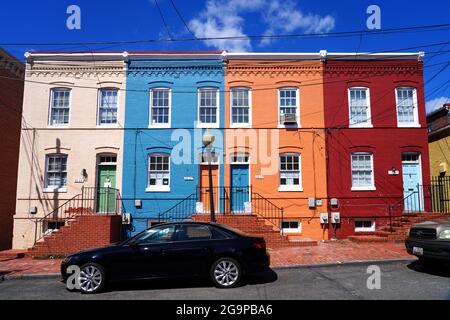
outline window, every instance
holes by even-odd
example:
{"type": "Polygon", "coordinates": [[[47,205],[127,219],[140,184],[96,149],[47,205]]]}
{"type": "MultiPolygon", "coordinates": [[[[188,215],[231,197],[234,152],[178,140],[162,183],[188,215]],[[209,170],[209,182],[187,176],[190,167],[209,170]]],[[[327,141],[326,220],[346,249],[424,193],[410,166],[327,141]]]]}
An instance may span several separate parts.
{"type": "Polygon", "coordinates": [[[181,241],[207,240],[211,239],[212,235],[210,230],[207,226],[201,225],[182,225],[179,230],[178,233],[178,240],[181,241]]]}
{"type": "Polygon", "coordinates": [[[99,164],[116,164],[117,160],[117,156],[113,155],[104,155],[99,157],[99,164]]]}
{"type": "Polygon", "coordinates": [[[373,154],[369,153],[356,153],[351,155],[352,180],[352,190],[375,190],[374,183],[373,158],[373,154]]]}
{"type": "Polygon", "coordinates": [[[175,225],[171,225],[167,226],[159,227],[152,228],[138,235],[130,240],[137,244],[148,244],[153,243],[170,242],[174,240],[175,236],[175,229],[176,231],[175,225]]]}
{"type": "Polygon", "coordinates": [[[250,90],[246,88],[232,88],[231,91],[231,125],[239,126],[242,125],[249,125],[251,121],[250,120],[250,90]]]}
{"type": "Polygon", "coordinates": [[[61,191],[65,191],[67,184],[67,156],[65,155],[53,154],[55,155],[48,155],[46,158],[46,170],[45,191],[50,192],[61,191]]]}
{"type": "Polygon", "coordinates": [[[69,124],[70,104],[70,96],[71,92],[70,89],[61,88],[51,89],[51,103],[49,125],[54,126],[63,126],[69,124]]]}
{"type": "Polygon", "coordinates": [[[151,99],[150,97],[151,103],[151,122],[150,126],[169,127],[170,125],[170,117],[171,97],[171,93],[170,89],[166,88],[151,89],[151,99]]]}
{"type": "Polygon", "coordinates": [[[284,125],[288,123],[293,124],[298,124],[298,118],[299,114],[298,109],[298,88],[283,88],[279,90],[279,124],[284,125]]]}
{"type": "Polygon", "coordinates": [[[279,191],[302,191],[301,181],[300,158],[299,154],[291,153],[285,154],[280,154],[280,174],[279,191]]]}
{"type": "Polygon", "coordinates": [[[401,127],[419,126],[418,119],[416,88],[410,88],[404,87],[396,89],[397,111],[397,116],[398,126],[401,127]]]}
{"type": "Polygon", "coordinates": [[[147,191],[170,191],[170,159],[169,155],[165,154],[149,154],[149,179],[147,191]]]}
{"type": "Polygon", "coordinates": [[[355,232],[374,232],[375,230],[375,221],[371,220],[357,220],[353,223],[355,223],[355,232]]]}
{"type": "Polygon", "coordinates": [[[214,88],[200,88],[199,91],[199,122],[200,126],[218,126],[218,90],[214,88]]]}
{"type": "Polygon", "coordinates": [[[117,124],[118,97],[118,89],[101,89],[99,99],[99,106],[98,125],[108,125],[117,124]]]}
{"type": "Polygon", "coordinates": [[[367,88],[349,88],[349,96],[350,126],[354,127],[358,127],[371,126],[370,102],[369,89],[367,88]]]}
{"type": "Polygon", "coordinates": [[[296,220],[293,220],[289,221],[284,221],[282,222],[282,226],[283,232],[288,233],[301,233],[302,231],[301,226],[301,222],[300,222],[296,220]]]}
{"type": "Polygon", "coordinates": [[[420,156],[418,153],[406,153],[402,154],[402,162],[405,163],[419,163],[420,159],[419,160],[420,156]]]}
{"type": "Polygon", "coordinates": [[[230,158],[231,164],[248,164],[249,162],[249,155],[248,153],[239,152],[231,154],[231,160],[230,158]]]}

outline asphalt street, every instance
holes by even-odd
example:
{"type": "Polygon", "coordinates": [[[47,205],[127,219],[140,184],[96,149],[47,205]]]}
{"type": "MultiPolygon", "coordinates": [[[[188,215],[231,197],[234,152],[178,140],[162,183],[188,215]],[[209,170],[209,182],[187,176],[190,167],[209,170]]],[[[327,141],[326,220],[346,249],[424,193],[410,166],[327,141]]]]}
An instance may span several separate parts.
{"type": "Polygon", "coordinates": [[[429,299],[450,300],[450,266],[424,268],[419,262],[407,263],[378,263],[381,272],[380,283],[380,289],[367,289],[367,279],[371,274],[367,274],[368,264],[347,265],[324,267],[281,269],[274,269],[263,274],[249,278],[245,284],[237,288],[231,289],[218,289],[212,286],[208,280],[172,280],[168,281],[156,280],[134,283],[117,284],[111,287],[105,292],[95,295],[83,295],[77,292],[69,292],[61,281],[55,278],[39,279],[13,279],[0,282],[0,300],[19,299],[81,299],[85,300],[106,299],[142,299],[219,300],[254,299],[261,300],[268,299],[281,300],[294,299],[306,300],[315,299],[384,299],[388,300],[405,299],[409,300],[422,299],[429,299]]]}

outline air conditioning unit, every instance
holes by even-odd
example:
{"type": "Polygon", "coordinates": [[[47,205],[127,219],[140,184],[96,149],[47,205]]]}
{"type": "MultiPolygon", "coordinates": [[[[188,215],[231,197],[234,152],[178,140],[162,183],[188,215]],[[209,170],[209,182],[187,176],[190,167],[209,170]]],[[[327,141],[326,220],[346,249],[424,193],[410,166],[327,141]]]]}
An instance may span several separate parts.
{"type": "Polygon", "coordinates": [[[297,122],[296,114],[294,113],[285,113],[287,114],[282,114],[280,117],[280,121],[281,123],[286,125],[289,124],[296,124],[297,122]]]}
{"type": "Polygon", "coordinates": [[[339,203],[337,198],[331,198],[330,201],[330,205],[334,207],[336,207],[340,204],[339,203]]]}

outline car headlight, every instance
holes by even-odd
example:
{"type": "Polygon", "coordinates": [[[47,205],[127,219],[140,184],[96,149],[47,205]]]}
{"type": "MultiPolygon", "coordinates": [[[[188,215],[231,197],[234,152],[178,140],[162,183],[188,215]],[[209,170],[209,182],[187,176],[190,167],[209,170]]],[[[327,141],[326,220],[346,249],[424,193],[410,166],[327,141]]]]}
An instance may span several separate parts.
{"type": "Polygon", "coordinates": [[[440,233],[438,238],[441,240],[450,240],[450,229],[446,229],[448,230],[445,230],[441,232],[440,233]]]}

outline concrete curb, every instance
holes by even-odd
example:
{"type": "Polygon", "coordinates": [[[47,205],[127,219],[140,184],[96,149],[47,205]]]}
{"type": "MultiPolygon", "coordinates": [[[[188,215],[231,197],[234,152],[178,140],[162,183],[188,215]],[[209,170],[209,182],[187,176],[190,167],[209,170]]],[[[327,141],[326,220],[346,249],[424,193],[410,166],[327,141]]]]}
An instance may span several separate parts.
{"type": "MultiPolygon", "coordinates": [[[[372,260],[359,260],[327,263],[313,264],[287,265],[277,266],[272,266],[271,269],[280,270],[292,269],[313,268],[328,267],[341,266],[345,266],[371,264],[378,264],[401,263],[408,263],[412,262],[417,261],[417,259],[411,258],[405,258],[401,259],[394,259],[372,260]]],[[[41,279],[62,279],[60,273],[49,273],[47,274],[34,274],[12,275],[6,275],[0,276],[0,281],[11,280],[18,280],[41,279]]]]}
{"type": "Polygon", "coordinates": [[[287,265],[276,266],[272,266],[271,269],[281,269],[279,270],[288,269],[314,268],[326,267],[343,266],[359,265],[370,264],[378,264],[401,263],[408,263],[417,261],[417,259],[411,258],[402,258],[400,259],[392,259],[370,260],[357,260],[337,262],[326,263],[312,264],[287,265]]]}
{"type": "Polygon", "coordinates": [[[0,281],[11,280],[19,280],[38,279],[58,279],[58,278],[62,280],[60,273],[49,273],[47,274],[32,274],[12,275],[4,275],[0,276],[0,281]]]}

